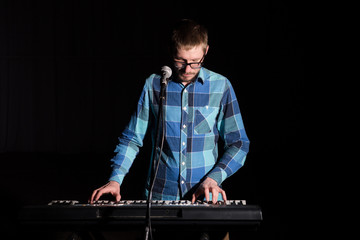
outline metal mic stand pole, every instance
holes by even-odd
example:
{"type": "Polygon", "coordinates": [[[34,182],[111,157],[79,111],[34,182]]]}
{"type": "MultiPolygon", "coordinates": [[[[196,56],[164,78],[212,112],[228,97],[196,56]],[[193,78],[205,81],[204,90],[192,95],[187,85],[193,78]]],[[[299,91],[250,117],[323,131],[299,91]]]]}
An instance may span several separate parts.
{"type": "Polygon", "coordinates": [[[159,165],[161,155],[163,146],[164,137],[165,123],[165,119],[163,115],[163,104],[166,98],[166,89],[167,83],[162,81],[161,86],[160,94],[159,109],[157,123],[156,128],[156,132],[155,143],[153,151],[153,155],[152,157],[154,166],[156,164],[151,172],[150,185],[150,189],[148,195],[146,214],[145,240],[148,240],[150,233],[150,240],[154,239],[153,238],[152,236],[151,221],[150,215],[152,196],[152,192],[159,165]],[[161,138],[161,143],[160,150],[158,155],[156,154],[159,147],[160,126],[162,125],[161,138]],[[156,159],[157,155],[158,157],[157,162],[156,159]]]}

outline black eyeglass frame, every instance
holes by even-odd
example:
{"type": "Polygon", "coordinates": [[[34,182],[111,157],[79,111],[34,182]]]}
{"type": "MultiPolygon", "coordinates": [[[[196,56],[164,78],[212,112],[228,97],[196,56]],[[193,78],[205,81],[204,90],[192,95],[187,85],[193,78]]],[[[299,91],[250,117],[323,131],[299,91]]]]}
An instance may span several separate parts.
{"type": "Polygon", "coordinates": [[[203,62],[206,55],[205,53],[199,62],[194,62],[188,63],[181,61],[175,61],[174,59],[174,66],[178,69],[182,69],[187,68],[185,67],[189,65],[192,69],[199,69],[203,66],[203,62]],[[199,64],[199,67],[193,67],[192,64],[199,64]],[[178,63],[183,65],[180,67],[179,68],[176,64],[178,63]]]}

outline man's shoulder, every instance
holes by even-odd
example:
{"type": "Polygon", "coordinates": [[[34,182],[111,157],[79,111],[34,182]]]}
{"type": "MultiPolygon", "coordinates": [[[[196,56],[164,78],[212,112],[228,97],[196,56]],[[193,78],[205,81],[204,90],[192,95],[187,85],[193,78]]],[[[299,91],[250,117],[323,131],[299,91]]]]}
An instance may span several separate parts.
{"type": "Polygon", "coordinates": [[[202,77],[204,78],[205,82],[206,80],[211,81],[221,81],[225,82],[230,81],[223,75],[218,73],[205,68],[201,69],[203,70],[202,73],[202,77]]]}
{"type": "Polygon", "coordinates": [[[217,88],[227,89],[231,84],[228,78],[223,75],[210,70],[205,68],[203,68],[202,74],[203,74],[202,76],[204,80],[204,82],[206,82],[210,83],[213,87],[217,86],[217,88]]]}
{"type": "Polygon", "coordinates": [[[153,82],[154,80],[158,80],[162,77],[158,74],[154,73],[150,75],[146,80],[146,82],[153,82]]]}
{"type": "Polygon", "coordinates": [[[158,74],[154,73],[150,75],[150,76],[146,78],[145,83],[145,88],[148,88],[146,89],[152,90],[153,88],[158,89],[156,88],[160,88],[160,84],[161,76],[158,74]]]}

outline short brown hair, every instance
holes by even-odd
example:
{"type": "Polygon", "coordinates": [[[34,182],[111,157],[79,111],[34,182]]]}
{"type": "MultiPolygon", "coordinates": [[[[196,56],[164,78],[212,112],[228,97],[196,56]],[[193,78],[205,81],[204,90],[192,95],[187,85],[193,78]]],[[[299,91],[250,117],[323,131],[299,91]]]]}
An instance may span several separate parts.
{"type": "Polygon", "coordinates": [[[205,52],[208,45],[208,33],[206,28],[192,20],[187,19],[183,19],[174,27],[172,32],[171,39],[171,50],[173,54],[176,54],[177,50],[184,48],[188,50],[201,44],[205,52]]]}

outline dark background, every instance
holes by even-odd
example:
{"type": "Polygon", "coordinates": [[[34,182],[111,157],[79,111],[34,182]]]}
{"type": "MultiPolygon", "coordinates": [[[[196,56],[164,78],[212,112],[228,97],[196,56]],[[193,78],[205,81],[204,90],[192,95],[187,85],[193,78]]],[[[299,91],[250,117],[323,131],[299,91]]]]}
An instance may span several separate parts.
{"type": "MultiPolygon", "coordinates": [[[[264,216],[263,232],[277,236],[287,236],[296,232],[295,222],[301,211],[298,206],[303,186],[298,182],[304,177],[301,168],[306,147],[303,140],[302,106],[304,77],[303,60],[304,47],[302,6],[286,1],[206,1],[171,1],[164,3],[129,1],[92,1],[88,0],[60,1],[10,1],[0,1],[0,162],[1,166],[0,193],[1,205],[9,206],[2,212],[5,229],[13,230],[14,209],[31,204],[45,204],[54,199],[71,199],[86,201],[93,190],[107,182],[110,171],[110,161],[119,135],[126,125],[137,102],[140,92],[147,77],[169,63],[166,36],[173,23],[182,18],[191,18],[205,25],[209,31],[209,52],[205,60],[205,67],[228,77],[232,83],[238,98],[248,136],[251,142],[250,150],[244,167],[223,183],[229,199],[246,199],[250,203],[258,204],[262,207],[264,216]]],[[[123,199],[137,199],[141,197],[150,149],[148,137],[145,145],[122,186],[123,199]]]]}

